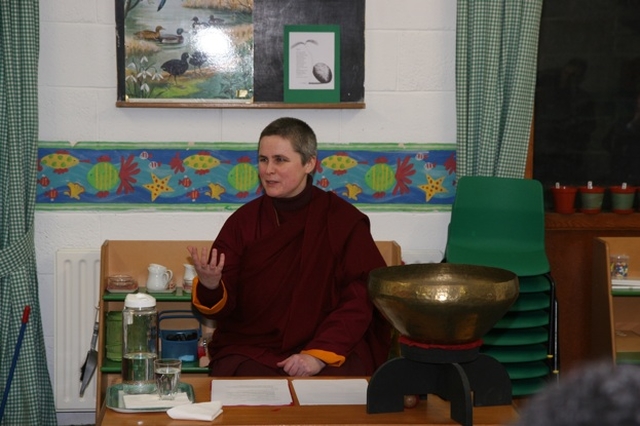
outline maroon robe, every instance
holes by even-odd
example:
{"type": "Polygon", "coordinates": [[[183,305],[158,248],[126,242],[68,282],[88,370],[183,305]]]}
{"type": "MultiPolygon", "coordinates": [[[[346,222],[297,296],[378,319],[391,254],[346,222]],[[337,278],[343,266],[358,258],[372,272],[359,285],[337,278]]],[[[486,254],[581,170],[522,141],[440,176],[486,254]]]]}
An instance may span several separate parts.
{"type": "MultiPolygon", "coordinates": [[[[226,304],[217,313],[207,316],[218,321],[209,349],[212,367],[229,359],[236,363],[248,358],[277,371],[276,363],[304,350],[321,350],[345,357],[344,368],[325,367],[322,374],[372,374],[387,358],[390,345],[390,326],[373,306],[368,296],[367,285],[369,271],[386,265],[370,233],[368,217],[333,193],[324,191],[309,184],[301,196],[309,201],[291,208],[281,200],[263,196],[244,205],[229,217],[212,246],[226,255],[222,279],[227,296],[226,304]]],[[[213,306],[222,299],[222,287],[213,291],[197,285],[197,297],[204,306],[213,306]]]]}

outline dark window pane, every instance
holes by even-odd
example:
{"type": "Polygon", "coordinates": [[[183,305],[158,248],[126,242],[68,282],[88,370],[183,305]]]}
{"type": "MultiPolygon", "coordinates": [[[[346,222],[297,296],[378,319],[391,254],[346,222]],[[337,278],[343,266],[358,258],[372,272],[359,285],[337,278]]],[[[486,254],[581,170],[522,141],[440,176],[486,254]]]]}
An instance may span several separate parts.
{"type": "Polygon", "coordinates": [[[534,177],[548,187],[559,181],[564,184],[585,185],[588,180],[600,186],[618,185],[623,182],[640,186],[640,0],[565,0],[544,2],[540,34],[536,96],[534,144],[534,177]]]}

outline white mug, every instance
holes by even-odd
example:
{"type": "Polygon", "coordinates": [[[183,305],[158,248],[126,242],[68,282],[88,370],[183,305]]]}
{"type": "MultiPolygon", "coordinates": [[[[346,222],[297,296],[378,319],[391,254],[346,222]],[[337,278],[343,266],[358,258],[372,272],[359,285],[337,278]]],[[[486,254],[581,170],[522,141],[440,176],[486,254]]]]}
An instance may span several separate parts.
{"type": "Polygon", "coordinates": [[[173,272],[169,269],[162,267],[163,269],[159,268],[155,268],[150,266],[148,269],[149,272],[146,286],[149,291],[158,291],[167,290],[171,281],[173,277],[173,272]]]}

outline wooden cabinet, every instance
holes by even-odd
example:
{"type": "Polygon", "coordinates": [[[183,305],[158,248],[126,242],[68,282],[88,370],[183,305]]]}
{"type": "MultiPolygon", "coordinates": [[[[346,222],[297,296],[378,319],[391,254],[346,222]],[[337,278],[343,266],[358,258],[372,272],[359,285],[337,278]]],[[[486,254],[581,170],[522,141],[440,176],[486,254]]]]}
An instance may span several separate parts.
{"type": "Polygon", "coordinates": [[[596,359],[608,359],[615,363],[629,363],[640,364],[640,237],[605,237],[595,239],[593,249],[592,315],[591,320],[591,336],[590,340],[591,356],[596,359]],[[610,255],[625,254],[629,256],[628,278],[624,280],[613,280],[618,286],[612,286],[612,282],[610,270],[610,255]]]}
{"type": "Polygon", "coordinates": [[[591,328],[590,324],[592,299],[593,249],[594,239],[600,237],[640,237],[640,213],[624,215],[612,213],[604,213],[589,215],[579,213],[568,215],[547,212],[545,220],[546,232],[546,247],[551,267],[551,273],[555,280],[559,309],[560,369],[562,375],[579,366],[590,358],[590,350],[591,328]]]}
{"type": "MultiPolygon", "coordinates": [[[[101,247],[100,300],[100,322],[98,346],[96,413],[98,413],[103,404],[107,388],[121,378],[121,362],[108,359],[106,353],[108,313],[114,311],[122,311],[126,293],[111,293],[107,291],[107,280],[110,275],[119,274],[131,275],[137,282],[139,286],[139,291],[144,291],[147,275],[147,268],[150,263],[162,264],[173,271],[174,275],[173,280],[176,284],[176,291],[172,293],[152,293],[157,301],[157,310],[191,310],[191,294],[184,292],[181,286],[183,281],[184,263],[190,263],[187,246],[192,245],[199,247],[210,247],[212,241],[148,241],[106,240],[101,247]]],[[[183,363],[183,370],[185,374],[207,375],[207,367],[199,367],[197,361],[190,363],[183,363]]],[[[212,324],[204,324],[203,335],[212,324]]],[[[192,325],[183,328],[193,328],[192,325]]]]}
{"type": "MultiPolygon", "coordinates": [[[[101,248],[100,299],[100,322],[98,348],[96,407],[96,414],[100,412],[108,387],[121,378],[121,362],[109,360],[106,355],[107,331],[107,316],[110,311],[122,311],[126,293],[111,293],[107,291],[107,280],[110,275],[119,274],[131,275],[139,284],[140,290],[144,292],[148,265],[152,263],[162,264],[174,272],[173,280],[178,284],[174,293],[152,293],[157,301],[157,311],[172,310],[191,310],[191,294],[183,291],[181,286],[185,263],[191,263],[186,246],[210,247],[212,241],[164,241],[106,240],[101,248]]],[[[377,241],[377,246],[388,265],[401,265],[401,251],[399,245],[392,241],[377,241]]],[[[183,363],[183,373],[206,377],[208,371],[207,367],[199,367],[197,361],[192,363],[183,363]]],[[[213,331],[213,324],[204,324],[203,331],[204,336],[213,331]]],[[[183,328],[192,328],[192,325],[183,328]]]]}

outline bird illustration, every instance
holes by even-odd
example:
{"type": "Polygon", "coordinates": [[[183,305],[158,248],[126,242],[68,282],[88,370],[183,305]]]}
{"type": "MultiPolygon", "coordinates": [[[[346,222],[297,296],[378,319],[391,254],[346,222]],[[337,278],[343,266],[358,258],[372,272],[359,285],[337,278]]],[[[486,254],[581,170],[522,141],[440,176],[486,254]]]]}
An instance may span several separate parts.
{"type": "Polygon", "coordinates": [[[184,39],[183,35],[182,35],[184,31],[181,27],[176,30],[176,34],[167,34],[160,37],[159,41],[163,44],[179,44],[183,43],[184,39]]]}
{"type": "Polygon", "coordinates": [[[199,71],[201,70],[202,65],[204,65],[207,61],[207,56],[204,52],[200,51],[194,51],[188,61],[190,65],[191,65],[199,71]]]}
{"type": "Polygon", "coordinates": [[[199,21],[199,19],[197,16],[192,18],[193,23],[192,24],[192,28],[197,31],[197,30],[206,28],[210,27],[208,23],[199,21]]]}
{"type": "Polygon", "coordinates": [[[211,26],[219,25],[225,22],[225,20],[221,18],[216,18],[213,14],[209,16],[208,24],[211,26]]]}
{"type": "Polygon", "coordinates": [[[163,63],[160,68],[174,77],[175,84],[177,84],[177,76],[182,75],[186,72],[189,66],[188,60],[189,56],[188,52],[183,52],[180,59],[172,59],[163,63]]]}
{"type": "Polygon", "coordinates": [[[155,31],[149,30],[143,30],[135,33],[134,36],[139,39],[150,40],[159,40],[161,37],[161,30],[165,29],[160,25],[156,26],[155,31]]]}

